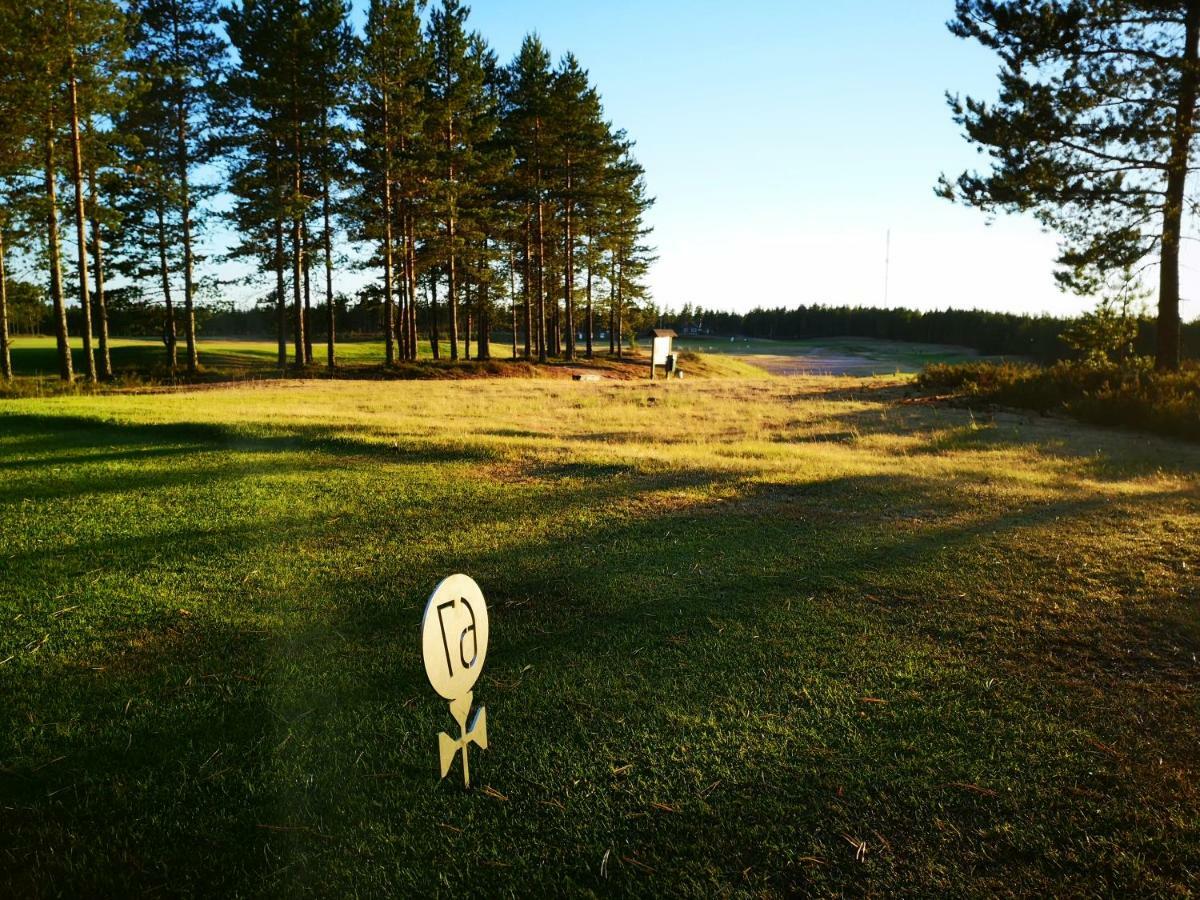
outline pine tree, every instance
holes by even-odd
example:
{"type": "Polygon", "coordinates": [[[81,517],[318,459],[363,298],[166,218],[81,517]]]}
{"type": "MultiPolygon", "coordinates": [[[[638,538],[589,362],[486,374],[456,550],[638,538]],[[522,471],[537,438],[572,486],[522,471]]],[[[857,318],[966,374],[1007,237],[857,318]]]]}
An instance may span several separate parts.
{"type": "MultiPolygon", "coordinates": [[[[28,238],[39,212],[30,175],[36,171],[39,134],[37,110],[40,92],[25,79],[32,67],[19,41],[0,42],[0,107],[6,114],[6,127],[0,134],[0,376],[7,380],[13,376],[10,340],[10,316],[7,267],[8,257],[23,230],[28,238]]],[[[0,33],[23,36],[24,18],[16,4],[0,3],[0,33]]]]}
{"type": "Polygon", "coordinates": [[[462,233],[468,262],[464,275],[472,296],[466,306],[469,324],[473,318],[476,336],[476,359],[491,359],[490,334],[495,314],[496,299],[500,294],[501,270],[506,252],[503,239],[513,232],[513,205],[510,196],[512,155],[499,128],[503,99],[503,73],[494,54],[481,45],[481,60],[484,72],[483,98],[476,112],[474,132],[479,138],[475,148],[474,164],[470,171],[470,188],[462,202],[462,233]]]}
{"type": "Polygon", "coordinates": [[[482,37],[466,29],[469,8],[454,0],[444,0],[432,11],[426,32],[431,54],[427,125],[434,176],[430,200],[441,229],[431,240],[435,256],[446,270],[451,360],[459,359],[459,282],[463,261],[464,237],[460,232],[460,215],[479,188],[476,176],[482,163],[480,149],[492,136],[497,123],[489,114],[490,104],[486,88],[488,51],[482,37]]]}
{"type": "Polygon", "coordinates": [[[0,377],[9,380],[13,377],[10,342],[7,287],[7,271],[5,257],[4,223],[0,220],[0,377]]]}
{"type": "MultiPolygon", "coordinates": [[[[604,120],[600,96],[589,83],[587,73],[572,54],[567,54],[555,76],[551,100],[550,133],[552,159],[552,194],[557,206],[563,234],[563,300],[565,316],[565,356],[569,361],[576,358],[576,266],[582,223],[602,200],[607,166],[615,160],[609,126],[604,120]]],[[[591,352],[590,330],[587,337],[589,357],[591,352]]]]}
{"type": "Polygon", "coordinates": [[[610,213],[608,242],[610,250],[610,296],[612,345],[618,357],[623,357],[624,330],[630,310],[637,301],[650,299],[644,277],[655,257],[646,242],[650,230],[643,219],[655,201],[647,194],[642,166],[630,155],[626,154],[609,172],[615,197],[610,213]]]}
{"type": "Polygon", "coordinates": [[[288,363],[286,272],[288,267],[283,238],[285,210],[285,153],[281,129],[282,90],[272,76],[271,63],[275,53],[274,45],[281,26],[278,4],[269,2],[249,2],[224,8],[219,15],[239,60],[222,86],[220,123],[228,170],[228,187],[233,199],[232,208],[223,215],[239,236],[227,257],[254,261],[259,272],[275,274],[272,295],[276,309],[277,363],[282,371],[288,363]]]}
{"type": "Polygon", "coordinates": [[[224,8],[220,14],[230,40],[239,57],[239,65],[226,81],[227,137],[234,149],[232,188],[238,203],[233,217],[248,226],[251,234],[271,233],[275,252],[264,251],[265,242],[245,240],[238,252],[257,256],[261,267],[276,269],[276,291],[282,325],[285,253],[290,264],[294,358],[296,366],[304,367],[310,359],[303,285],[306,266],[304,232],[312,201],[310,191],[313,147],[320,145],[319,133],[321,88],[307,61],[315,52],[319,29],[308,6],[298,0],[246,0],[239,5],[224,8]]]}
{"type": "MultiPolygon", "coordinates": [[[[13,377],[10,340],[7,282],[7,265],[6,260],[7,244],[6,235],[10,229],[10,221],[9,210],[6,204],[0,207],[0,379],[9,380],[13,377]]],[[[0,156],[0,177],[4,177],[8,170],[10,156],[0,156]]]]}
{"type": "Polygon", "coordinates": [[[156,58],[160,71],[159,90],[148,97],[168,127],[174,144],[174,166],[168,170],[173,186],[180,224],[185,337],[188,372],[195,375],[198,365],[195,320],[195,228],[203,222],[201,203],[214,193],[212,187],[195,183],[195,171],[212,160],[218,151],[214,139],[216,85],[225,73],[225,45],[215,31],[218,22],[217,7],[213,0],[138,0],[134,8],[138,24],[137,52],[141,60],[156,58]]]}
{"type": "Polygon", "coordinates": [[[332,371],[336,366],[336,330],[333,282],[333,243],[335,184],[340,180],[336,174],[344,170],[346,134],[343,122],[351,72],[350,63],[356,50],[355,41],[347,20],[350,6],[343,0],[312,0],[310,11],[315,30],[314,51],[310,64],[318,90],[319,121],[317,125],[316,164],[320,189],[321,223],[321,249],[324,265],[326,313],[326,345],[327,365],[332,371]]]}
{"type": "Polygon", "coordinates": [[[8,111],[9,140],[24,143],[31,153],[36,149],[43,194],[32,213],[41,218],[45,229],[45,255],[49,278],[60,377],[69,383],[75,377],[69,342],[63,274],[59,200],[59,181],[64,165],[59,148],[68,107],[65,92],[72,50],[71,36],[77,29],[65,29],[66,9],[61,2],[32,7],[4,4],[2,24],[5,33],[4,52],[6,95],[12,104],[8,111]]]}
{"type": "Polygon", "coordinates": [[[1178,369],[1180,355],[1179,258],[1186,181],[1195,149],[1197,100],[1200,89],[1200,1],[1178,0],[1150,3],[1140,0],[958,0],[950,31],[995,51],[1001,59],[999,100],[994,104],[951,96],[951,110],[969,140],[992,155],[991,173],[965,173],[952,181],[943,177],[939,190],[943,195],[986,210],[1029,211],[1063,236],[1059,278],[1062,286],[1090,294],[1105,276],[1157,257],[1159,272],[1157,367],[1178,369]]]}
{"type": "Polygon", "coordinates": [[[548,166],[547,121],[551,113],[553,75],[549,54],[535,35],[529,35],[524,40],[517,56],[510,67],[507,80],[506,112],[503,127],[505,138],[515,157],[513,174],[517,195],[525,208],[525,238],[523,250],[523,286],[526,326],[526,358],[531,357],[530,336],[532,331],[538,362],[545,363],[548,356],[545,277],[546,197],[546,170],[548,166]]]}
{"type": "Polygon", "coordinates": [[[368,11],[366,35],[359,66],[359,86],[352,109],[359,128],[357,161],[360,176],[355,207],[360,237],[372,241],[379,248],[375,263],[383,267],[385,352],[388,365],[395,362],[397,342],[405,358],[416,359],[416,318],[415,313],[418,206],[426,171],[422,152],[429,57],[421,26],[422,3],[411,0],[373,0],[368,11]],[[400,315],[396,316],[397,269],[401,270],[400,315]]]}
{"type": "Polygon", "coordinates": [[[102,133],[93,124],[85,134],[87,169],[86,179],[88,198],[87,202],[94,287],[93,298],[93,319],[97,335],[100,376],[107,381],[113,377],[106,293],[105,243],[104,230],[116,223],[116,214],[105,198],[112,191],[105,188],[119,182],[119,177],[114,174],[118,156],[113,145],[114,136],[110,133],[102,133]]]}
{"type": "Polygon", "coordinates": [[[177,242],[171,238],[175,231],[172,217],[171,185],[167,176],[173,164],[171,154],[162,155],[163,148],[170,148],[153,131],[154,125],[138,118],[136,110],[128,110],[118,124],[122,168],[107,191],[116,215],[110,260],[111,266],[136,286],[155,281],[163,298],[162,334],[168,370],[174,374],[177,364],[177,325],[171,285],[172,272],[178,270],[177,242]]]}

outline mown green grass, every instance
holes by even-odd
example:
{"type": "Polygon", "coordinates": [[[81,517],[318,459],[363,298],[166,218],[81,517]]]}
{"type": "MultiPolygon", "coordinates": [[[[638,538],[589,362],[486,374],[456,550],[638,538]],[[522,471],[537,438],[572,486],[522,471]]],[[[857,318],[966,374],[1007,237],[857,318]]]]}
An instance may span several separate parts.
{"type": "MultiPolygon", "coordinates": [[[[813,360],[815,368],[821,368],[829,357],[847,358],[855,374],[918,372],[925,364],[975,361],[981,357],[966,348],[852,338],[793,341],[683,337],[676,340],[679,352],[702,357],[683,369],[702,376],[745,377],[754,375],[752,367],[739,362],[738,357],[777,357],[813,360]]],[[[276,343],[265,340],[202,338],[198,344],[201,369],[211,378],[248,377],[271,378],[278,374],[276,343]]],[[[152,339],[115,337],[111,342],[111,356],[116,374],[164,375],[165,351],[161,342],[152,339]]],[[[14,337],[13,362],[17,376],[58,376],[56,346],[53,337],[14,337]]],[[[385,357],[384,343],[379,340],[350,340],[337,343],[337,362],[349,373],[381,366],[385,357]]],[[[83,371],[84,359],[81,338],[72,338],[73,362],[77,373],[83,371]]],[[[314,373],[320,374],[326,364],[325,344],[314,342],[314,373]]],[[[492,358],[500,362],[511,358],[511,343],[492,343],[492,358]]],[[[429,341],[420,341],[418,356],[423,363],[433,361],[429,341]]],[[[449,341],[440,342],[441,359],[449,360],[449,341]]],[[[596,357],[607,361],[607,344],[596,348],[596,357]]],[[[185,362],[183,343],[179,345],[180,366],[185,362]]],[[[632,360],[639,359],[638,351],[630,351],[632,360]]],[[[579,345],[580,364],[585,349],[579,345]]],[[[289,341],[289,363],[293,350],[289,341]]]]}
{"type": "MultiPolygon", "coordinates": [[[[201,337],[197,345],[201,369],[213,376],[274,376],[278,370],[278,345],[271,340],[214,338],[201,337]]],[[[162,375],[166,363],[165,346],[159,341],[151,339],[113,337],[110,343],[113,366],[117,375],[134,372],[162,375]]],[[[12,356],[15,373],[19,376],[58,376],[56,341],[52,336],[17,336],[13,338],[12,356]]],[[[337,363],[349,369],[381,366],[385,359],[385,346],[383,340],[354,339],[339,341],[336,346],[337,363]]],[[[85,362],[81,338],[74,336],[71,340],[73,363],[77,374],[82,373],[85,362]]],[[[327,364],[326,347],[322,339],[313,344],[314,370],[322,370],[327,364]]],[[[492,357],[497,360],[511,359],[511,343],[492,343],[492,357]]],[[[425,362],[433,360],[430,343],[423,339],[418,346],[418,359],[425,362]]],[[[180,369],[186,364],[186,350],[181,338],[176,352],[180,369]]],[[[448,361],[450,354],[449,340],[439,341],[441,358],[448,361]]],[[[289,366],[293,360],[294,347],[289,339],[289,366]]],[[[472,353],[477,350],[472,342],[472,353]]]]}
{"type": "MultiPolygon", "coordinates": [[[[85,354],[78,336],[71,341],[75,381],[63,383],[58,376],[56,342],[51,336],[17,337],[12,355],[16,378],[0,381],[0,399],[39,398],[58,395],[131,392],[236,381],[276,381],[293,378],[393,380],[468,379],[481,377],[554,378],[563,379],[578,375],[604,380],[649,380],[648,358],[634,349],[620,357],[609,355],[606,347],[596,347],[593,358],[588,360],[581,344],[576,361],[553,358],[543,365],[525,361],[518,347],[518,358],[513,360],[511,343],[493,342],[490,360],[479,361],[475,345],[471,359],[451,360],[449,342],[440,342],[440,358],[434,361],[428,341],[421,344],[416,361],[385,365],[385,346],[381,340],[351,340],[337,344],[335,372],[328,370],[325,345],[314,345],[314,364],[298,370],[291,361],[283,371],[278,365],[277,345],[270,341],[230,339],[202,340],[199,345],[199,366],[196,376],[186,374],[184,349],[181,344],[174,373],[166,366],[163,347],[151,339],[115,338],[110,342],[114,379],[90,384],[84,374],[85,354]]],[[[768,373],[747,360],[728,355],[681,353],[681,370],[690,378],[764,378],[768,373]]]]}
{"type": "Polygon", "coordinates": [[[0,710],[0,895],[409,896],[428,894],[1182,894],[1200,890],[1198,765],[1200,449],[1159,439],[1013,415],[981,421],[960,410],[905,404],[896,380],[783,379],[606,384],[509,379],[471,382],[293,382],[156,396],[104,395],[10,401],[0,406],[0,710]],[[476,790],[436,778],[436,734],[454,723],[426,683],[419,654],[419,620],[427,592],[454,570],[477,578],[491,606],[491,650],[475,699],[487,706],[491,747],[471,757],[476,790]]]}

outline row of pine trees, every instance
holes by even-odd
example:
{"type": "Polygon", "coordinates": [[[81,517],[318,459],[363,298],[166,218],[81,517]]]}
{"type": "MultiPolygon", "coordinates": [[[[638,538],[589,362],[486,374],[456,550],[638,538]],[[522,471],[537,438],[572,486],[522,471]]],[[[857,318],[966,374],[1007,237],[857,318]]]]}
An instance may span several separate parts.
{"type": "Polygon", "coordinates": [[[347,0],[152,0],[54,0],[39,4],[0,0],[0,104],[6,124],[0,135],[0,347],[4,376],[11,376],[3,267],[12,253],[33,261],[49,285],[62,379],[73,379],[66,302],[74,297],[81,307],[85,376],[92,381],[112,377],[105,290],[113,275],[160,299],[167,366],[199,371],[196,313],[203,266],[199,236],[216,222],[234,233],[228,257],[247,261],[272,287],[280,367],[314,365],[314,332],[324,334],[324,365],[338,365],[333,292],[337,266],[366,266],[378,274],[386,364],[416,359],[420,342],[429,340],[435,359],[448,338],[450,359],[491,358],[490,333],[511,332],[513,357],[575,359],[579,333],[589,358],[600,330],[618,355],[628,311],[647,294],[643,279],[651,259],[645,215],[652,202],[628,137],[606,120],[600,97],[580,63],[569,53],[556,66],[536,36],[527,37],[515,59],[505,66],[468,22],[469,9],[456,0],[371,0],[361,35],[352,27],[347,0]]]}

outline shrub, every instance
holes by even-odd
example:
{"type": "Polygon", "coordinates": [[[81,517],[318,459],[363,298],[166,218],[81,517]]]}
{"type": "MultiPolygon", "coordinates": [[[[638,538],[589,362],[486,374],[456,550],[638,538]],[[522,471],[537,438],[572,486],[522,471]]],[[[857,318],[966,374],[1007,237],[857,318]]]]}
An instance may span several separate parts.
{"type": "Polygon", "coordinates": [[[932,364],[918,375],[918,384],[925,390],[952,391],[964,397],[1035,410],[1039,412],[1062,411],[1082,420],[1098,424],[1126,426],[1200,441],[1200,365],[1194,362],[1173,373],[1155,372],[1149,359],[1136,358],[1120,363],[1060,362],[1048,367],[1009,363],[932,364]]]}

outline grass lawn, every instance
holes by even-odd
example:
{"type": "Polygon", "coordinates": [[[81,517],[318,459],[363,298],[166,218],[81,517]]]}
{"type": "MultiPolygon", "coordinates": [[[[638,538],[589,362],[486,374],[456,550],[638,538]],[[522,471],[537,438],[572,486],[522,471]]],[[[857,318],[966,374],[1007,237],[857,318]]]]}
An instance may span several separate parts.
{"type": "MultiPolygon", "coordinates": [[[[336,348],[339,378],[455,378],[488,375],[565,378],[584,370],[608,379],[629,380],[648,379],[647,357],[633,349],[623,358],[608,357],[607,346],[596,348],[594,360],[585,360],[583,344],[578,347],[578,360],[571,362],[555,359],[534,369],[522,360],[512,361],[510,343],[492,343],[492,360],[451,362],[449,341],[440,342],[441,361],[434,361],[429,342],[421,342],[417,363],[401,363],[389,371],[384,365],[385,347],[381,340],[340,341],[336,348]]],[[[55,338],[43,336],[18,336],[13,340],[12,359],[17,378],[10,384],[0,383],[0,398],[93,391],[83,380],[84,354],[80,337],[70,339],[77,382],[74,386],[65,386],[59,381],[55,338]]],[[[279,380],[277,346],[273,341],[230,339],[204,339],[199,342],[200,373],[197,379],[200,383],[236,380],[279,380]]],[[[172,379],[164,364],[165,352],[162,343],[144,338],[112,338],[109,348],[117,381],[94,389],[105,391],[160,385],[172,379]]],[[[763,378],[765,370],[732,355],[690,355],[685,372],[694,377],[763,378]]],[[[307,377],[327,377],[325,345],[314,343],[314,365],[305,373],[307,377]]],[[[179,376],[183,375],[186,358],[182,343],[178,350],[179,376]]],[[[291,369],[285,377],[296,377],[291,369]]]]}
{"type": "MultiPolygon", "coordinates": [[[[692,356],[681,364],[686,374],[704,377],[753,377],[755,366],[782,374],[849,374],[862,376],[917,372],[927,363],[977,361],[982,358],[968,348],[856,338],[786,341],[684,337],[676,340],[677,349],[692,356]]],[[[202,338],[198,344],[203,375],[211,380],[278,377],[276,343],[265,340],[202,338]]],[[[164,377],[164,348],[158,340],[140,338],[113,338],[110,347],[117,376],[138,373],[164,377]]],[[[12,358],[18,376],[41,376],[47,390],[56,390],[57,363],[54,337],[15,337],[12,358]]],[[[339,342],[336,356],[345,376],[380,374],[386,348],[381,340],[354,340],[339,342]]],[[[611,377],[638,378],[643,374],[607,358],[607,344],[601,341],[592,364],[583,360],[584,345],[580,344],[577,364],[553,363],[549,370],[584,367],[596,367],[611,377]]],[[[432,366],[432,353],[428,341],[422,341],[419,348],[420,366],[414,374],[447,375],[465,368],[449,364],[449,341],[441,341],[442,366],[432,366]]],[[[511,343],[494,341],[491,352],[496,366],[504,367],[511,356],[511,343]]],[[[325,372],[325,346],[315,342],[313,375],[325,372]]],[[[71,339],[76,373],[83,371],[82,342],[77,336],[71,339]]],[[[635,369],[644,370],[644,355],[632,350],[628,361],[635,369]]],[[[183,344],[179,346],[180,364],[185,361],[183,344]]]]}
{"type": "MultiPolygon", "coordinates": [[[[277,345],[274,341],[253,339],[200,338],[198,346],[201,367],[210,373],[226,376],[271,377],[277,373],[277,345]]],[[[117,338],[111,340],[111,355],[116,373],[135,371],[143,372],[161,369],[165,360],[165,350],[161,341],[143,338],[117,338]]],[[[56,345],[52,336],[16,336],[13,341],[13,364],[17,375],[58,375],[56,345]]],[[[381,365],[386,355],[383,340],[351,340],[338,342],[336,351],[339,364],[350,369],[381,365]]],[[[81,338],[73,335],[71,342],[76,373],[82,372],[84,361],[81,338]]],[[[322,340],[313,345],[314,369],[324,369],[326,362],[326,349],[322,340]]],[[[511,344],[492,344],[492,355],[498,360],[508,360],[511,355],[511,344]]],[[[432,361],[432,351],[428,340],[419,344],[419,360],[432,361]]],[[[186,351],[181,339],[178,349],[180,369],[186,364],[186,351]]],[[[449,341],[440,341],[440,350],[444,359],[449,360],[449,341]]],[[[289,361],[294,350],[289,340],[289,361]]]]}
{"type": "Polygon", "coordinates": [[[1200,479],[1200,447],[1048,419],[1001,415],[981,422],[966,411],[904,402],[900,379],[792,379],[635,383],[518,379],[407,382],[305,381],[153,395],[65,396],[0,402],[0,895],[415,896],[434,894],[1185,894],[1200,891],[1200,479]],[[458,769],[438,783],[436,734],[454,723],[426,681],[418,647],[422,603],[440,577],[458,570],[477,578],[490,605],[491,647],[475,700],[487,706],[490,749],[472,754],[473,791],[464,793],[458,769]]]}

